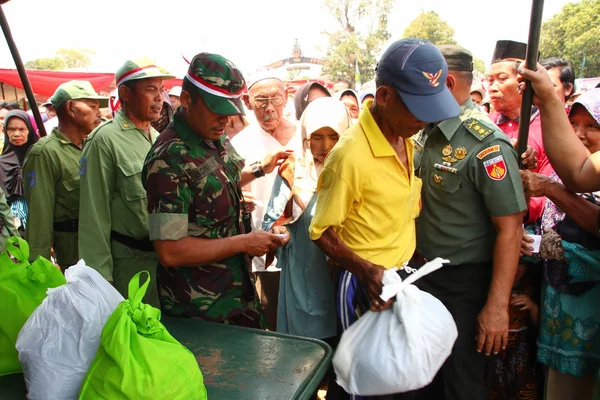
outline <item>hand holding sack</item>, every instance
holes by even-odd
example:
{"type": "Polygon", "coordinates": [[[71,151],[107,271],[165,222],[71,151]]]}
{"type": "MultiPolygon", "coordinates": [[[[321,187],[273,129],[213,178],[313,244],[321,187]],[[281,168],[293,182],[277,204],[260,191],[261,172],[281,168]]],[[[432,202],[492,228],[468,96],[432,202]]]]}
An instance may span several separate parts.
{"type": "Polygon", "coordinates": [[[15,373],[21,372],[21,366],[15,346],[19,332],[35,309],[40,305],[46,296],[47,289],[57,287],[66,283],[65,277],[59,269],[47,259],[39,257],[32,263],[28,263],[29,253],[29,247],[26,241],[17,237],[10,237],[6,243],[6,250],[0,254],[0,314],[3,318],[0,318],[0,376],[15,373]]]}
{"type": "Polygon", "coordinates": [[[117,290],[95,270],[88,267],[82,259],[78,264],[67,269],[65,273],[67,284],[48,290],[48,296],[29,318],[18,336],[16,346],[23,369],[29,400],[46,399],[77,399],[83,381],[100,345],[100,338],[104,325],[117,306],[124,300],[117,290]]]}
{"type": "Polygon", "coordinates": [[[403,281],[393,268],[384,272],[381,298],[385,301],[397,296],[392,308],[379,312],[368,311],[344,332],[333,359],[333,364],[338,382],[347,393],[364,396],[374,396],[407,392],[424,387],[431,382],[451,352],[458,335],[456,324],[446,307],[435,297],[411,284],[418,279],[442,267],[447,260],[437,258],[423,266],[403,281]]]}
{"type": "Polygon", "coordinates": [[[160,320],[161,315],[160,310],[141,302],[150,281],[149,275],[145,270],[133,276],[129,284],[128,291],[129,299],[122,302],[108,319],[102,332],[100,347],[84,381],[79,398],[83,400],[104,398],[113,400],[130,399],[142,400],[159,398],[174,400],[206,400],[207,396],[201,371],[193,354],[170,335],[160,320]],[[146,273],[149,277],[141,288],[139,284],[141,273],[146,273]]]}

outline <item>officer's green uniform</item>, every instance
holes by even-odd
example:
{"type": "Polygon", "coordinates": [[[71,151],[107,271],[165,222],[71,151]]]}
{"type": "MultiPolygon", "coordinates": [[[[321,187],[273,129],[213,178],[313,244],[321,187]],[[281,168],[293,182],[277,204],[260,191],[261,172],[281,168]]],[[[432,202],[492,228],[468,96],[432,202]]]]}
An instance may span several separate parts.
{"type": "Polygon", "coordinates": [[[25,159],[23,170],[26,178],[25,193],[29,211],[27,224],[26,237],[30,247],[30,262],[40,255],[50,260],[51,247],[54,247],[57,263],[64,269],[78,262],[78,245],[77,226],[79,215],[79,173],[78,168],[81,155],[81,149],[72,143],[55,128],[52,134],[41,139],[30,149],[25,159]]]}
{"type": "Polygon", "coordinates": [[[150,273],[151,282],[144,301],[155,306],[159,304],[156,289],[156,268],[158,259],[149,239],[147,203],[146,192],[142,185],[141,174],[145,157],[159,134],[150,127],[151,140],[143,130],[137,128],[125,115],[123,111],[119,111],[113,120],[107,121],[92,132],[84,144],[83,154],[80,163],[81,189],[79,235],[79,253],[88,265],[99,271],[107,280],[112,281],[119,292],[126,298],[129,280],[139,271],[146,270],[150,273]]]}
{"type": "MultiPolygon", "coordinates": [[[[96,269],[107,279],[113,282],[114,286],[124,297],[128,297],[128,283],[133,276],[143,270],[148,270],[151,282],[143,301],[156,307],[160,307],[157,292],[156,268],[158,263],[158,258],[149,239],[147,203],[146,191],[142,185],[141,174],[145,157],[159,134],[155,129],[149,128],[150,137],[141,129],[137,128],[127,117],[123,111],[119,111],[113,120],[108,121],[95,129],[84,143],[82,158],[80,162],[81,190],[79,234],[79,251],[86,264],[96,269]]],[[[128,60],[120,67],[115,76],[117,87],[128,81],[159,77],[163,79],[174,78],[164,74],[147,58],[134,61],[128,60]]]]}
{"type": "Polygon", "coordinates": [[[415,167],[423,181],[422,194],[423,208],[417,221],[417,249],[424,258],[444,257],[455,265],[491,260],[496,233],[490,217],[510,215],[525,210],[526,206],[518,165],[517,153],[506,135],[491,123],[485,114],[469,99],[461,107],[461,113],[458,117],[444,121],[436,126],[429,126],[416,138],[415,167]]]}
{"type": "Polygon", "coordinates": [[[5,249],[6,240],[12,236],[19,236],[18,230],[14,227],[14,217],[11,212],[10,207],[7,202],[7,200],[3,190],[0,188],[0,252],[3,252],[5,249]]]}

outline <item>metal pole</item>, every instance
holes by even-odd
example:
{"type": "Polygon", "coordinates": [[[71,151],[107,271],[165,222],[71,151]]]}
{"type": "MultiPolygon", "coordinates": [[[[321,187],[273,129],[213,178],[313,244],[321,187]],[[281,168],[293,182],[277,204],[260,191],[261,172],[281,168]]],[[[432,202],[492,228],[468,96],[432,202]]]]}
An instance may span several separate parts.
{"type": "MultiPolygon", "coordinates": [[[[539,43],[544,1],[542,0],[532,0],[532,9],[531,13],[530,26],[526,55],[526,68],[533,70],[537,70],[537,63],[539,50],[539,43]]],[[[525,88],[522,99],[519,123],[518,140],[518,146],[517,151],[519,156],[525,152],[527,148],[531,113],[531,109],[533,101],[533,89],[530,81],[525,80],[525,88]]],[[[521,161],[521,169],[525,168],[521,161]]]]}
{"type": "Polygon", "coordinates": [[[46,136],[44,125],[29,81],[21,58],[13,38],[7,21],[2,8],[3,1],[0,1],[0,24],[17,69],[31,108],[40,136],[46,136]]]}

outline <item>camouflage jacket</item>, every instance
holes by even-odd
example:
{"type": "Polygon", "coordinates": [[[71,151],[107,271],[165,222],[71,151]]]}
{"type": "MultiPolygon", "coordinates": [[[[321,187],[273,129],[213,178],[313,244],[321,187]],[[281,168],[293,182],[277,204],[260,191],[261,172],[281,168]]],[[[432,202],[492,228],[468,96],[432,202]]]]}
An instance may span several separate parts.
{"type": "MultiPolygon", "coordinates": [[[[178,240],[188,236],[210,239],[224,238],[244,233],[241,221],[241,207],[242,195],[239,183],[244,161],[233,148],[225,135],[218,141],[207,141],[196,135],[178,111],[171,124],[162,132],[146,158],[142,178],[148,196],[149,230],[151,240],[178,240]]],[[[234,323],[236,319],[259,319],[254,286],[250,276],[248,259],[243,253],[220,261],[196,267],[159,267],[159,293],[163,310],[170,315],[196,317],[210,321],[234,323]]]]}

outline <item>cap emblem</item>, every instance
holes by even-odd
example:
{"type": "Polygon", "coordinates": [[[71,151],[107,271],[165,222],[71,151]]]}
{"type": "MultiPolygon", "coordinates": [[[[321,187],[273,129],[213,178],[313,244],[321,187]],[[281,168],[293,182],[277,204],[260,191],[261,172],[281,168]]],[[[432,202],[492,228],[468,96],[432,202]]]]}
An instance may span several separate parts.
{"type": "Polygon", "coordinates": [[[437,73],[433,74],[433,73],[426,72],[422,72],[423,76],[427,79],[429,80],[429,85],[433,87],[435,87],[439,86],[439,78],[441,77],[442,73],[442,69],[440,69],[437,73]]]}

